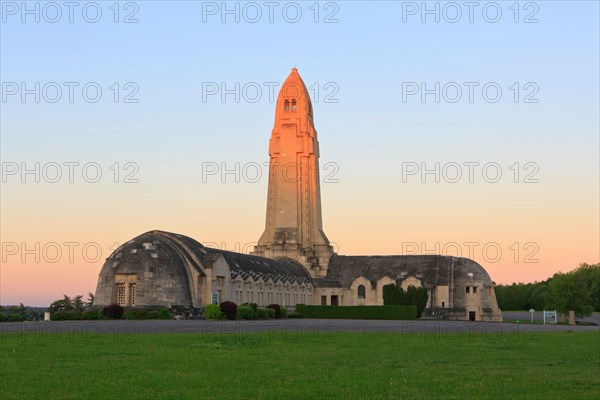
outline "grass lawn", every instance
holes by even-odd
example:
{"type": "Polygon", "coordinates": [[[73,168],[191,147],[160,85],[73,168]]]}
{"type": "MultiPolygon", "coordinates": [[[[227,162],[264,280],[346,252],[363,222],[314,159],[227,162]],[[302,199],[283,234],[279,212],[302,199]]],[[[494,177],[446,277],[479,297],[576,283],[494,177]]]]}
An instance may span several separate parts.
{"type": "Polygon", "coordinates": [[[302,333],[295,335],[273,332],[246,335],[146,334],[115,335],[53,334],[4,334],[0,336],[0,399],[240,399],[253,398],[276,399],[385,399],[389,398],[592,399],[600,398],[600,332],[507,334],[499,335],[470,334],[426,335],[367,333],[302,333]]]}

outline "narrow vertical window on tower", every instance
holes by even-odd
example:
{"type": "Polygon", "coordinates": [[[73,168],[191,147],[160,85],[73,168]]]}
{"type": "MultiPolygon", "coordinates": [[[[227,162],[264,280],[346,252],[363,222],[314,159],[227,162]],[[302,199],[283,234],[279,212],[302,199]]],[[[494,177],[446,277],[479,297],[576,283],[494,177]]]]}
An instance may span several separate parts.
{"type": "Polygon", "coordinates": [[[365,286],[363,285],[359,285],[358,288],[358,299],[365,299],[365,291],[366,293],[365,286]]]}
{"type": "Polygon", "coordinates": [[[285,100],[284,105],[284,111],[289,111],[290,109],[290,104],[289,100],[285,100]]]}
{"type": "Polygon", "coordinates": [[[291,103],[291,107],[292,111],[296,111],[296,101],[294,98],[291,103]]]}

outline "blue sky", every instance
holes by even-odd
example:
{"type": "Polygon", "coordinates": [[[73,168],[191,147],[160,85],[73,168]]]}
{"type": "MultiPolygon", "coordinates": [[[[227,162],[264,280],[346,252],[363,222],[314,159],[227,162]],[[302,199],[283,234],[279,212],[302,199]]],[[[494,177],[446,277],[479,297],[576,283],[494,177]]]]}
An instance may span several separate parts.
{"type": "MultiPolygon", "coordinates": [[[[235,23],[231,14],[223,24],[219,14],[206,16],[207,23],[202,23],[202,10],[207,2],[180,1],[176,2],[143,1],[135,15],[139,24],[112,23],[111,2],[100,2],[104,15],[98,24],[86,23],[76,11],[74,24],[67,23],[65,14],[58,23],[18,23],[19,14],[5,16],[7,22],[2,24],[2,80],[21,82],[100,82],[106,92],[112,82],[137,82],[140,104],[88,104],[84,102],[33,105],[10,101],[2,104],[6,113],[3,122],[5,144],[18,146],[30,145],[29,135],[60,152],[70,151],[55,140],[59,136],[78,140],[84,136],[97,156],[97,149],[114,152],[113,139],[129,145],[148,137],[187,140],[210,147],[210,152],[237,152],[228,145],[233,140],[244,154],[264,152],[264,142],[269,134],[273,104],[262,98],[256,103],[235,103],[230,95],[224,105],[214,96],[202,104],[202,82],[257,83],[281,81],[295,64],[309,86],[319,81],[322,94],[330,93],[321,86],[333,81],[339,89],[335,97],[340,102],[315,104],[318,131],[328,131],[321,139],[334,159],[345,157],[334,145],[365,147],[361,135],[368,129],[372,138],[381,137],[387,149],[411,147],[418,151],[426,145],[428,153],[440,151],[427,144],[434,137],[442,150],[465,151],[464,143],[456,144],[455,138],[466,140],[480,155],[500,156],[508,151],[538,152],[540,157],[554,156],[566,146],[597,143],[595,110],[598,103],[598,2],[536,2],[538,24],[513,23],[512,2],[499,2],[503,15],[498,24],[487,23],[476,8],[473,24],[468,22],[466,14],[458,23],[434,22],[430,15],[424,24],[413,14],[402,24],[403,2],[336,2],[338,23],[313,23],[312,3],[299,3],[304,14],[296,25],[285,21],[276,9],[274,23],[269,23],[263,6],[263,18],[254,24],[243,21],[235,23]],[[484,101],[434,104],[414,101],[399,105],[401,82],[466,82],[499,82],[504,90],[502,102],[491,104],[484,101]],[[507,100],[512,82],[536,82],[539,87],[539,104],[515,104],[507,100]],[[444,130],[423,126],[433,108],[444,130]],[[25,117],[34,109],[39,118],[24,120],[10,116],[25,117]],[[511,113],[510,121],[494,121],[495,116],[511,113]],[[455,127],[463,119],[471,121],[469,129],[455,127]],[[423,143],[423,129],[436,131],[423,143]],[[48,125],[61,127],[48,133],[48,125]],[[563,133],[581,127],[584,131],[563,133]],[[542,122],[541,116],[554,116],[542,122]],[[493,133],[499,127],[502,137],[493,133]],[[11,134],[26,131],[27,135],[11,134]]],[[[521,18],[533,10],[521,10],[521,18]]],[[[156,150],[147,149],[148,156],[156,150]]]]}

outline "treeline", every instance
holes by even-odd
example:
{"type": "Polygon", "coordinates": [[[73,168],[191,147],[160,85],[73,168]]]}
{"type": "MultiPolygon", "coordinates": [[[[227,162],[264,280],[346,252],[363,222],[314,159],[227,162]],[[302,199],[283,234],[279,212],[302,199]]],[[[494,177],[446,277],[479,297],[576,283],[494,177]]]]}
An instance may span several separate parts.
{"type": "Polygon", "coordinates": [[[510,285],[495,285],[495,291],[499,307],[504,310],[555,309],[565,316],[571,310],[575,311],[578,317],[590,315],[594,311],[600,312],[600,264],[591,265],[583,263],[576,269],[568,273],[557,273],[545,281],[530,283],[514,283],[510,285]]]}
{"type": "Polygon", "coordinates": [[[62,298],[55,301],[46,309],[38,307],[31,307],[21,304],[17,306],[0,306],[0,322],[12,322],[35,321],[40,321],[44,319],[44,312],[47,311],[51,313],[53,319],[62,319],[55,316],[67,315],[75,313],[81,314],[90,309],[93,303],[94,297],[93,293],[88,293],[88,297],[87,301],[83,301],[83,296],[79,295],[72,297],[65,295],[62,298]]]}
{"type": "Polygon", "coordinates": [[[33,321],[37,321],[43,319],[43,308],[24,306],[22,303],[18,305],[4,306],[0,306],[0,322],[12,322],[33,321]]]}

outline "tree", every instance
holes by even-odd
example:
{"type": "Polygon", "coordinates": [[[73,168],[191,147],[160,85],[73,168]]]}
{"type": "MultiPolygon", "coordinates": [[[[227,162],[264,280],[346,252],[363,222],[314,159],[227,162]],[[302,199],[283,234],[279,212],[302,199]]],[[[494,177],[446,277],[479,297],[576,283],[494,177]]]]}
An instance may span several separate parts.
{"type": "Polygon", "coordinates": [[[53,314],[58,311],[74,311],[83,312],[91,308],[93,304],[94,299],[94,295],[92,293],[88,293],[88,300],[84,301],[82,295],[78,295],[72,298],[65,294],[62,299],[59,299],[55,301],[49,306],[48,311],[53,314]]]}
{"type": "Polygon", "coordinates": [[[599,311],[600,313],[600,282],[594,282],[591,289],[591,294],[593,305],[595,309],[595,311],[599,311]]]}
{"type": "Polygon", "coordinates": [[[551,308],[557,308],[557,304],[566,303],[561,306],[566,308],[566,304],[577,305],[580,313],[589,312],[589,308],[584,305],[591,305],[596,311],[600,311],[600,263],[594,264],[581,263],[579,267],[567,274],[559,273],[544,281],[531,283],[514,283],[510,285],[498,285],[494,287],[499,308],[503,310],[521,310],[551,308]],[[580,286],[574,290],[569,289],[565,280],[577,281],[580,286]],[[564,293],[559,292],[564,289],[564,293]]]}
{"type": "Polygon", "coordinates": [[[428,293],[426,288],[422,287],[418,288],[411,284],[407,289],[406,293],[404,294],[403,303],[407,305],[415,305],[417,308],[417,318],[420,318],[427,304],[428,298],[428,293]]]}
{"type": "Polygon", "coordinates": [[[579,267],[572,272],[580,281],[587,286],[590,291],[591,298],[591,302],[590,304],[594,307],[596,311],[600,311],[600,263],[590,265],[586,263],[581,263],[579,267]]]}
{"type": "Polygon", "coordinates": [[[83,297],[82,295],[78,295],[73,298],[72,303],[73,309],[76,311],[83,312],[85,308],[85,306],[83,301],[83,297]]]}
{"type": "Polygon", "coordinates": [[[55,301],[49,306],[48,310],[51,314],[57,311],[70,311],[74,310],[73,302],[71,298],[65,294],[62,299],[59,299],[55,301]]]}
{"type": "Polygon", "coordinates": [[[418,288],[411,284],[407,289],[406,292],[400,287],[395,284],[388,284],[383,287],[383,293],[384,305],[415,305],[417,308],[417,318],[420,318],[427,304],[428,298],[428,292],[426,288],[420,287],[418,288]]]}
{"type": "Polygon", "coordinates": [[[545,300],[548,295],[549,289],[547,284],[542,282],[534,284],[533,288],[530,293],[528,303],[529,303],[529,307],[537,310],[541,310],[545,308],[545,300]]]}
{"type": "Polygon", "coordinates": [[[590,290],[586,282],[582,280],[582,275],[578,274],[574,271],[566,274],[559,273],[554,275],[548,286],[549,290],[546,299],[546,306],[554,308],[567,319],[570,310],[575,311],[575,315],[579,318],[591,315],[594,310],[590,290]]]}
{"type": "Polygon", "coordinates": [[[392,283],[384,286],[383,289],[383,295],[384,305],[399,305],[403,304],[403,297],[404,293],[402,288],[397,286],[397,285],[392,283]]]}
{"type": "Polygon", "coordinates": [[[90,292],[88,292],[88,301],[85,302],[84,305],[86,309],[90,309],[93,305],[94,299],[94,294],[90,292]]]}

